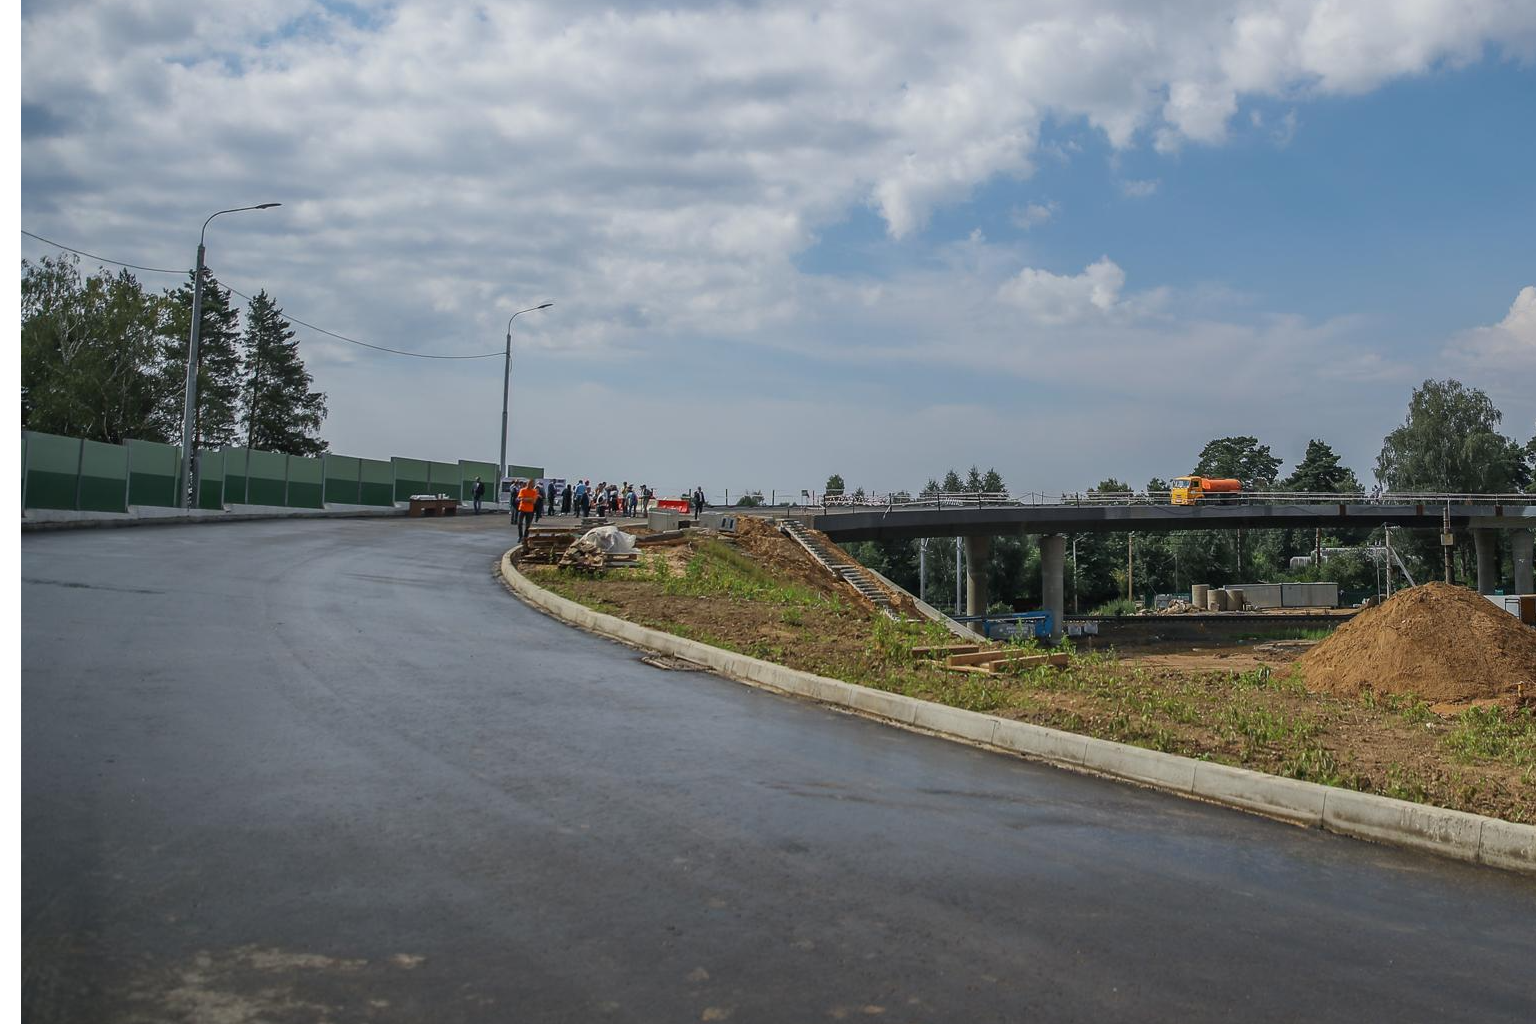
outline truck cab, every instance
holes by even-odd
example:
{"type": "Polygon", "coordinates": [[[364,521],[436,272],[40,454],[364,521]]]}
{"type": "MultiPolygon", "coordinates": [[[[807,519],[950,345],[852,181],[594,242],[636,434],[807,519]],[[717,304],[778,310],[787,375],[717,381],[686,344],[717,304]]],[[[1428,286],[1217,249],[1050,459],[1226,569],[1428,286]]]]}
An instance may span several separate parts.
{"type": "Polygon", "coordinates": [[[1172,505],[1192,505],[1197,503],[1202,494],[1200,477],[1178,477],[1170,482],[1170,500],[1172,505]]]}

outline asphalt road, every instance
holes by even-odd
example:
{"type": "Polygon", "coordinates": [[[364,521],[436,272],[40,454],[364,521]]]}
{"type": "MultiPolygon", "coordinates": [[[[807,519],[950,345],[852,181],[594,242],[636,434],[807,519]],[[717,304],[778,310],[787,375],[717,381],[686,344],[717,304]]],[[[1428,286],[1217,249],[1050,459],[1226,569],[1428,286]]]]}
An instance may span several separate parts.
{"type": "Polygon", "coordinates": [[[1293,827],[922,737],[699,673],[652,669],[634,651],[552,622],[515,601],[491,576],[511,533],[500,515],[454,520],[307,521],[80,531],[22,535],[22,1006],[26,1021],[1072,1021],[1531,1021],[1536,1008],[1536,884],[1516,876],[1293,827]]]}

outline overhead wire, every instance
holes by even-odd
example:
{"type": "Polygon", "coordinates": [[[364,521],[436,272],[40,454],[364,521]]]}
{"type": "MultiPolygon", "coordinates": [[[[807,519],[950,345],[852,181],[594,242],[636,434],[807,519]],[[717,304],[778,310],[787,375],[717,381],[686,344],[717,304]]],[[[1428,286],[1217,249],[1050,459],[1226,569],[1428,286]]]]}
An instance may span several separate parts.
{"type": "MultiPolygon", "coordinates": [[[[467,360],[500,357],[504,352],[493,352],[469,355],[449,355],[431,354],[395,349],[354,339],[304,321],[284,311],[283,318],[291,323],[334,339],[376,351],[416,358],[444,360],[467,360]]],[[[22,228],[22,234],[51,246],[104,263],[147,272],[179,275],[188,274],[191,271],[148,267],[107,258],[45,238],[22,228]]],[[[252,297],[225,284],[226,290],[248,301],[253,301],[252,297]]]]}

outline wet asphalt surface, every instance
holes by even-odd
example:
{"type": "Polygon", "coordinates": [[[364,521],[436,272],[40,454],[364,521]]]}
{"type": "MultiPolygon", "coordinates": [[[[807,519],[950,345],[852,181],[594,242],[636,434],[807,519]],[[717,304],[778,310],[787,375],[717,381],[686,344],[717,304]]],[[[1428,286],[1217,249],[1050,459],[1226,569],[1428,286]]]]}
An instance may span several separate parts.
{"type": "Polygon", "coordinates": [[[1536,1015],[1536,883],[1513,875],[1305,830],[924,737],[699,673],[650,668],[633,650],[563,626],[518,603],[491,576],[511,534],[500,515],[478,519],[309,521],[79,531],[22,535],[22,1007],[26,1021],[1295,1021],[1526,1021],[1536,1015]]]}

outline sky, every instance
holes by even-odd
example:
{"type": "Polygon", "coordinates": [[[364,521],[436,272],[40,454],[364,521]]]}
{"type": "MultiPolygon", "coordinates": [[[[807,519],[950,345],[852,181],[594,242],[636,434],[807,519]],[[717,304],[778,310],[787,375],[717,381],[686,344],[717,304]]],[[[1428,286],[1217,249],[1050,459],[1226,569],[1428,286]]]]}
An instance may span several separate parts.
{"type": "MultiPolygon", "coordinates": [[[[281,209],[223,215],[207,228],[207,262],[221,282],[249,295],[266,288],[288,315],[356,341],[448,359],[387,355],[299,327],[300,350],[331,410],[322,434],[340,455],[496,459],[506,332],[512,312],[554,302],[513,322],[509,460],[563,476],[644,481],[665,492],[819,489],[832,472],[870,490],[917,489],[949,468],[996,467],[1014,493],[1078,491],[1111,476],[1137,485],[1189,471],[1207,440],[1253,434],[1292,468],[1311,438],[1325,439],[1364,480],[1419,382],[1453,377],[1489,393],[1520,442],[1536,434],[1536,9],[1529,0],[990,0],[719,3],[357,3],[274,0],[209,3],[23,1],[20,24],[20,229],[109,259],[155,268],[190,268],[203,219],[218,209],[277,201],[281,209]]],[[[20,259],[58,251],[19,234],[20,259]]],[[[175,274],[143,273],[151,289],[175,286],[175,274]]]]}

